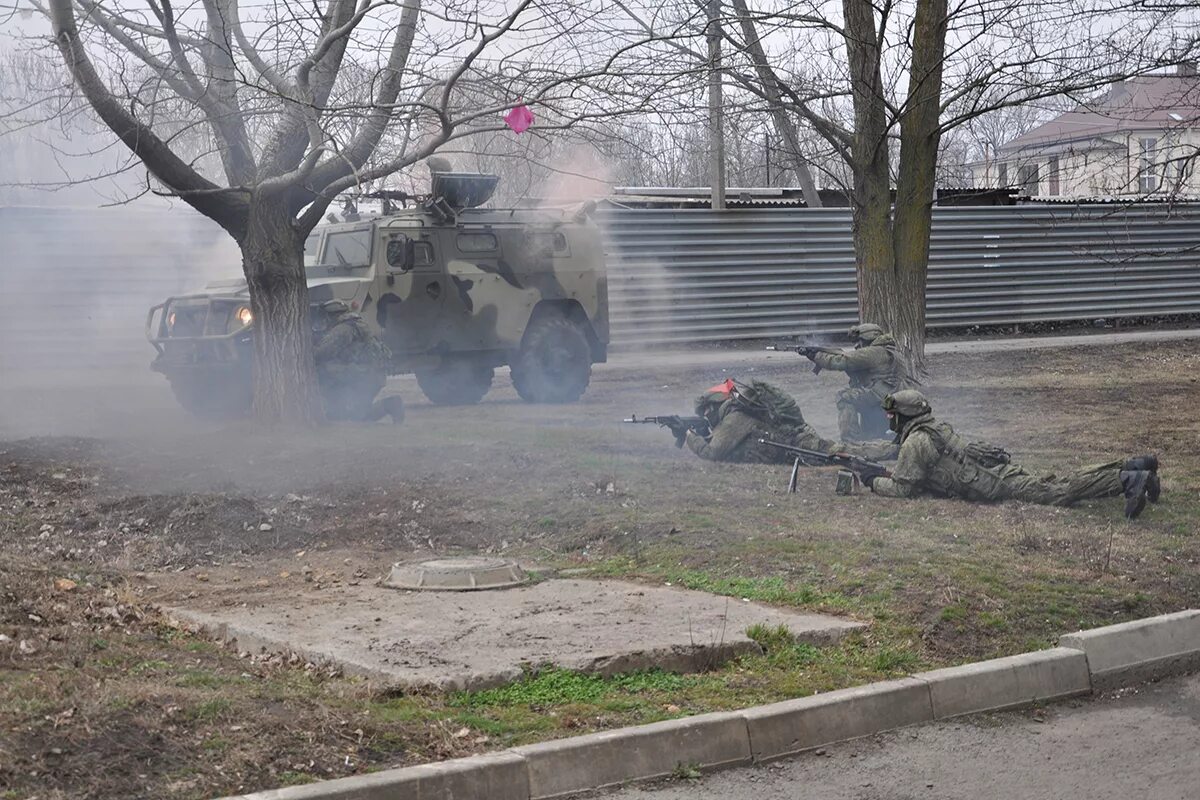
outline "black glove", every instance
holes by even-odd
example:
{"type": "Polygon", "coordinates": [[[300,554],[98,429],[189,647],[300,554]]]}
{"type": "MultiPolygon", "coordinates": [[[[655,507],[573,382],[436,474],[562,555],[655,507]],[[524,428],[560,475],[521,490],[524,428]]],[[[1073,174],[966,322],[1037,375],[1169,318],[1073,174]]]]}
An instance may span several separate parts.
{"type": "Polygon", "coordinates": [[[806,347],[808,346],[799,348],[800,354],[811,360],[820,351],[814,347],[806,347]]]}

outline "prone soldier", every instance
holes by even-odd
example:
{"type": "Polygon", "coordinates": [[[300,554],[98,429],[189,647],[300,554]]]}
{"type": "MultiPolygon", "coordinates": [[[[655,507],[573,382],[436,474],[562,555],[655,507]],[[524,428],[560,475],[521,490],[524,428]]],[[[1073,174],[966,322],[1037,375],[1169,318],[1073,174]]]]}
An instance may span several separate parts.
{"type": "Polygon", "coordinates": [[[1141,513],[1147,502],[1157,503],[1161,493],[1157,456],[1149,455],[1104,463],[1060,476],[1034,476],[1018,465],[1010,463],[1007,453],[998,448],[968,441],[946,423],[937,421],[927,400],[919,391],[908,389],[885,396],[883,406],[892,430],[897,433],[900,446],[898,461],[890,477],[862,476],[873,492],[882,496],[906,498],[926,494],[976,501],[999,501],[1011,499],[1040,504],[1067,506],[1084,499],[1118,496],[1125,496],[1125,517],[1133,519],[1141,513]]]}

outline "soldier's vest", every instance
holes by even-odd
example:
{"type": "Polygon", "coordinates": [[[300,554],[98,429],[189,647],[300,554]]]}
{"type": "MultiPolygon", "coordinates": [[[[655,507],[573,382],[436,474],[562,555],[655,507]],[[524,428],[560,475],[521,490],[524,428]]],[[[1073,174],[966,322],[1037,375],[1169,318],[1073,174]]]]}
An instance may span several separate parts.
{"type": "Polygon", "coordinates": [[[888,356],[886,367],[860,371],[848,372],[850,386],[857,388],[868,388],[882,399],[886,395],[914,385],[903,366],[903,361],[897,356],[895,339],[888,333],[877,337],[869,347],[882,349],[888,356]]]}
{"type": "Polygon", "coordinates": [[[1000,500],[1006,496],[1005,483],[1007,478],[1024,471],[1010,463],[1009,454],[1001,448],[983,442],[970,442],[955,432],[950,425],[930,419],[926,422],[916,422],[906,432],[906,438],[918,430],[928,434],[938,454],[936,461],[927,468],[928,489],[939,494],[971,500],[1000,500]]]}
{"type": "Polygon", "coordinates": [[[349,362],[355,364],[372,367],[385,367],[391,359],[391,352],[383,343],[370,329],[360,315],[353,314],[348,324],[353,325],[354,335],[354,343],[351,348],[351,352],[346,355],[349,362]]]}

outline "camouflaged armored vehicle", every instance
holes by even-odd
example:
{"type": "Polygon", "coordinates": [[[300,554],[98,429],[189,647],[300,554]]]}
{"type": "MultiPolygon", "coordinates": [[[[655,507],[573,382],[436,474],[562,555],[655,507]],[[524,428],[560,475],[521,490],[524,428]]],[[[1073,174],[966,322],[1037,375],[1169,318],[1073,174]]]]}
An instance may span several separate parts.
{"type": "MultiPolygon", "coordinates": [[[[489,391],[496,366],[510,365],[514,387],[525,401],[558,403],[578,400],[588,385],[592,363],[605,362],[609,337],[606,272],[599,228],[587,218],[592,206],[569,209],[482,209],[498,182],[497,176],[435,172],[431,195],[409,208],[317,226],[305,242],[304,257],[315,326],[321,302],[343,298],[377,330],[393,354],[392,374],[414,372],[424,395],[437,404],[477,403],[489,391]]],[[[169,298],[149,311],[146,336],[159,353],[151,367],[166,376],[182,406],[205,417],[236,414],[249,409],[254,326],[244,279],[210,283],[203,293],[169,298]]]]}

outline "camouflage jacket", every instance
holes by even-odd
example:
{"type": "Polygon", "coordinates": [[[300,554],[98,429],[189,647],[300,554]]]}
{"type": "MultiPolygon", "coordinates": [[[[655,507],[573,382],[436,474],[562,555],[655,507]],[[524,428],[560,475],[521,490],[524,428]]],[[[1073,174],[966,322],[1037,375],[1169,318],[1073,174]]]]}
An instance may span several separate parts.
{"type": "Polygon", "coordinates": [[[689,431],[684,442],[691,451],[702,458],[714,461],[752,463],[790,463],[794,458],[785,451],[760,444],[757,439],[764,438],[796,446],[828,452],[836,451],[838,444],[824,439],[810,426],[772,425],[743,410],[734,407],[730,400],[720,408],[718,421],[707,438],[689,431]]]}
{"type": "Polygon", "coordinates": [[[895,339],[888,333],[875,339],[871,345],[857,349],[835,353],[816,352],[810,358],[819,368],[847,372],[852,387],[868,388],[880,397],[904,388],[907,384],[901,361],[897,356],[895,339]]]}
{"type": "Polygon", "coordinates": [[[325,369],[343,367],[351,365],[376,369],[386,369],[391,357],[390,351],[369,327],[358,313],[348,313],[339,316],[331,327],[326,330],[317,343],[314,354],[317,367],[325,369]]]}
{"type": "Polygon", "coordinates": [[[1013,477],[1027,475],[1026,471],[1016,464],[992,462],[978,454],[978,446],[971,444],[946,423],[936,421],[930,413],[909,421],[901,432],[901,446],[892,478],[875,478],[871,487],[873,492],[888,497],[912,497],[925,493],[946,497],[955,497],[970,500],[999,500],[1006,496],[1004,484],[1013,477]]]}

